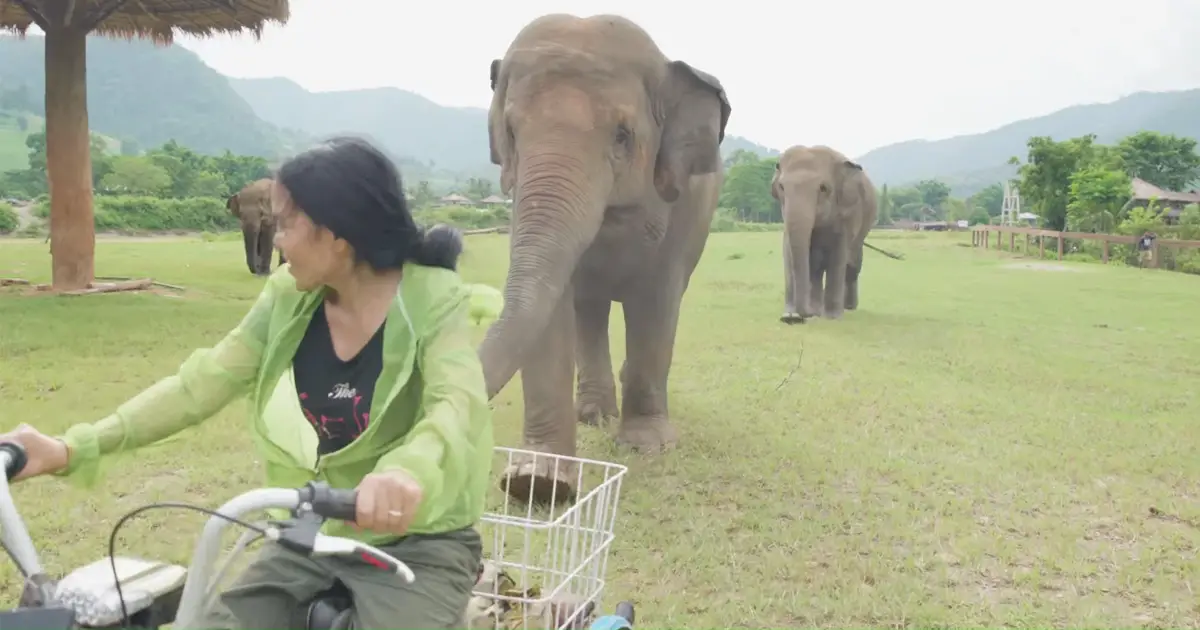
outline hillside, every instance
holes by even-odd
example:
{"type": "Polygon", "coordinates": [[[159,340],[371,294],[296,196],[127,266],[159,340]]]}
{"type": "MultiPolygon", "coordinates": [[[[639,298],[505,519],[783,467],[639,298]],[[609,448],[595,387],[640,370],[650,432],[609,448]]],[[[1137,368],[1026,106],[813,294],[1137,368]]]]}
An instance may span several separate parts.
{"type": "MultiPolygon", "coordinates": [[[[10,110],[0,107],[0,173],[11,170],[21,170],[28,167],[28,149],[25,143],[28,134],[40,132],[44,127],[44,119],[28,113],[10,110]]],[[[108,153],[119,154],[121,142],[103,134],[94,134],[101,136],[106,142],[108,153]]]]}
{"type": "MultiPolygon", "coordinates": [[[[142,147],[158,146],[171,139],[204,153],[213,154],[229,150],[237,154],[256,155],[271,158],[282,154],[299,141],[262,121],[229,85],[224,76],[204,64],[197,55],[179,46],[161,47],[142,40],[125,41],[99,37],[88,37],[88,99],[90,124],[93,130],[115,138],[132,140],[142,147]]],[[[39,113],[44,112],[44,38],[32,35],[23,40],[8,36],[0,37],[0,84],[6,87],[24,86],[29,101],[23,109],[39,113]]]]}
{"type": "MultiPolygon", "coordinates": [[[[89,38],[89,107],[92,130],[118,141],[131,141],[141,148],[157,146],[172,138],[202,153],[232,152],[277,159],[318,138],[347,131],[372,137],[399,162],[409,180],[428,180],[439,193],[459,187],[471,176],[496,180],[498,170],[488,159],[485,109],[444,107],[418,94],[392,87],[334,92],[310,92],[287,78],[239,79],[225,77],[206,65],[196,54],[179,46],[161,47],[147,42],[89,38]]],[[[1040,117],[1015,122],[990,131],[935,141],[914,140],[878,148],[858,157],[878,184],[902,185],[934,177],[950,184],[956,197],[968,195],[1016,173],[1006,162],[1013,155],[1024,157],[1027,137],[1049,134],[1058,140],[1095,132],[1100,142],[1111,142],[1142,129],[1200,138],[1200,90],[1161,93],[1139,93],[1108,103],[1074,106],[1040,117]]],[[[44,112],[43,37],[31,36],[24,40],[0,35],[0,92],[20,91],[22,103],[0,103],[0,112],[44,112]]],[[[23,166],[24,134],[11,118],[0,122],[0,171],[23,166]]],[[[724,156],[743,148],[768,158],[778,151],[729,134],[721,146],[724,156]]]]}
{"type": "MultiPolygon", "coordinates": [[[[471,176],[497,178],[497,168],[490,163],[487,136],[487,112],[484,108],[443,106],[415,93],[391,87],[346,91],[310,92],[289,79],[276,77],[261,79],[229,79],[230,85],[253,109],[258,116],[278,127],[299,130],[316,138],[349,131],[369,135],[396,156],[406,156],[433,169],[445,169],[471,176]]],[[[727,136],[721,146],[723,153],[728,154],[738,149],[747,149],[764,156],[777,155],[776,151],[737,136],[727,136]]]]}
{"type": "Polygon", "coordinates": [[[898,185],[929,178],[938,178],[951,185],[957,197],[969,194],[1015,173],[1015,167],[1005,165],[1013,155],[1025,159],[1027,139],[1032,136],[1050,136],[1059,140],[1095,132],[1100,143],[1112,143],[1140,129],[1200,138],[1200,89],[1184,91],[1155,93],[1141,92],[1107,103],[1072,106],[1041,117],[1018,121],[981,134],[965,135],[937,141],[914,140],[881,147],[857,158],[870,172],[875,183],[898,185]]]}

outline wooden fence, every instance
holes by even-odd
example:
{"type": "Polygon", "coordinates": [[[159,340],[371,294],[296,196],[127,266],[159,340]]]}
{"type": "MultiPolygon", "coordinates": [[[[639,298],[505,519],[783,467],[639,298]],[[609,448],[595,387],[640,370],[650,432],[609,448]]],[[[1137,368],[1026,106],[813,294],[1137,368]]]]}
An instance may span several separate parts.
{"type": "MultiPolygon", "coordinates": [[[[1102,241],[1101,263],[1108,263],[1110,255],[1110,246],[1114,244],[1127,245],[1136,245],[1140,237],[1132,236],[1092,233],[1062,232],[1030,227],[982,225],[972,227],[973,246],[989,249],[991,244],[991,234],[996,234],[996,248],[1003,252],[1003,235],[1008,234],[1008,251],[1016,253],[1016,235],[1025,235],[1023,254],[1028,255],[1031,245],[1031,237],[1037,237],[1038,257],[1045,258],[1045,246],[1048,239],[1054,239],[1057,249],[1057,259],[1061,261],[1064,257],[1064,239],[1071,239],[1102,241]]],[[[1178,250],[1200,248],[1200,241],[1154,238],[1146,266],[1155,268],[1159,266],[1161,248],[1170,248],[1178,250]]]]}

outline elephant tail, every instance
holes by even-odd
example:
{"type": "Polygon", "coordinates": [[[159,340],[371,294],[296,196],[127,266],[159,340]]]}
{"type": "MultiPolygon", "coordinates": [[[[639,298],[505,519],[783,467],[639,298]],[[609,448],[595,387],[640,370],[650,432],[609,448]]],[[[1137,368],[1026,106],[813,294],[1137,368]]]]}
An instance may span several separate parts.
{"type": "Polygon", "coordinates": [[[893,253],[883,249],[876,247],[865,241],[864,240],[863,245],[884,255],[897,260],[903,260],[904,258],[902,254],[893,253]]]}

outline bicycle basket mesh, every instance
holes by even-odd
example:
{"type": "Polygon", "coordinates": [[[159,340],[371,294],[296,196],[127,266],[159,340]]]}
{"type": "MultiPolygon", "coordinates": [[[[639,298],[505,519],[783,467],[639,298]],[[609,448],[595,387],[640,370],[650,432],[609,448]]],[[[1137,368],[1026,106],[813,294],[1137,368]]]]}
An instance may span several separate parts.
{"type": "Polygon", "coordinates": [[[573,499],[556,492],[554,504],[515,499],[495,488],[480,526],[484,544],[484,565],[466,616],[470,628],[545,629],[586,628],[595,614],[599,613],[622,479],[627,469],[617,464],[501,447],[494,449],[498,469],[507,473],[521,467],[552,471],[552,481],[570,481],[575,493],[573,499]]]}

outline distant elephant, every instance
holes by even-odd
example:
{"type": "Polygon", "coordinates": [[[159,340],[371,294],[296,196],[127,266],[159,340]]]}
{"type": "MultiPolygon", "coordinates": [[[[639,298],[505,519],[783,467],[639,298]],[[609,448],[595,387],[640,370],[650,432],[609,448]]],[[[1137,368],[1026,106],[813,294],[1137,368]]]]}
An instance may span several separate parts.
{"type": "MultiPolygon", "coordinates": [[[[272,179],[264,178],[247,184],[242,190],[228,198],[226,206],[234,216],[239,218],[243,235],[247,267],[253,275],[270,275],[271,261],[276,224],[270,203],[272,179]]],[[[279,251],[279,265],[283,265],[286,261],[282,251],[279,251]]]]}
{"type": "Polygon", "coordinates": [[[877,219],[878,208],[874,186],[862,167],[839,152],[826,146],[793,146],[780,155],[771,184],[771,194],[781,203],[784,222],[785,308],[780,321],[795,323],[814,316],[838,319],[846,309],[853,310],[859,306],[858,281],[862,269],[864,241],[877,219]]]}
{"type": "MultiPolygon", "coordinates": [[[[490,75],[493,94],[488,123],[492,163],[501,166],[501,189],[514,197],[509,266],[501,315],[488,331],[479,351],[490,398],[494,396],[521,370],[524,396],[524,448],[563,456],[576,453],[576,421],[596,425],[618,413],[608,334],[611,302],[621,302],[626,325],[626,364],[621,368],[622,398],[617,442],[646,452],[673,446],[678,436],[668,417],[667,386],[681,300],[705,245],[724,175],[719,148],[731,110],[721,82],[683,62],[668,60],[645,30],[623,17],[555,14],[538,17],[519,32],[503,58],[492,61],[490,75]],[[576,362],[579,370],[578,400],[572,409],[576,362]]],[[[557,485],[547,482],[555,472],[544,456],[535,465],[526,458],[507,471],[502,484],[514,497],[547,499],[554,488],[562,499],[573,493],[574,479],[562,468],[557,485]]]]}

